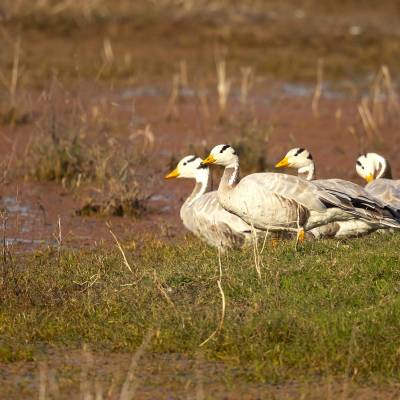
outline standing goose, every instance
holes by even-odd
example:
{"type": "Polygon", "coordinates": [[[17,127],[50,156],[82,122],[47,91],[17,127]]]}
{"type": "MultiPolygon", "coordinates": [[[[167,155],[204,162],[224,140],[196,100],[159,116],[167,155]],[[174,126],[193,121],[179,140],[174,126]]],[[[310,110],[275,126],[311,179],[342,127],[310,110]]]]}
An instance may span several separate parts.
{"type": "Polygon", "coordinates": [[[386,159],[378,154],[374,153],[367,153],[358,157],[356,164],[356,170],[359,176],[366,180],[369,183],[365,186],[365,190],[382,201],[389,204],[396,209],[400,209],[400,180],[393,180],[392,177],[391,167],[386,159]]]}
{"type": "Polygon", "coordinates": [[[194,188],[191,194],[182,205],[180,212],[181,218],[185,227],[197,236],[204,240],[213,247],[218,247],[223,250],[235,248],[240,248],[251,243],[255,233],[258,237],[262,232],[258,232],[254,230],[240,218],[224,210],[219,204],[216,191],[209,192],[210,186],[210,172],[208,167],[201,165],[202,159],[194,155],[190,155],[185,157],[180,161],[175,169],[165,176],[166,179],[179,178],[188,178],[195,179],[196,183],[194,188]]]}
{"type": "Polygon", "coordinates": [[[361,208],[360,212],[365,209],[366,214],[363,219],[356,218],[348,221],[338,222],[332,223],[317,229],[312,232],[316,237],[349,237],[365,235],[380,228],[396,227],[400,227],[399,223],[395,220],[400,218],[400,214],[389,205],[374,197],[363,188],[355,183],[341,179],[321,179],[315,180],[315,165],[312,155],[308,150],[301,148],[295,148],[288,151],[285,157],[276,164],[275,168],[288,167],[297,169],[299,177],[311,181],[319,187],[333,193],[339,192],[346,195],[350,202],[357,208],[361,208]]]}
{"type": "Polygon", "coordinates": [[[249,175],[239,181],[239,159],[234,149],[230,145],[222,144],[214,147],[202,164],[207,165],[216,164],[225,167],[218,189],[218,199],[222,206],[228,211],[239,216],[249,224],[260,230],[271,231],[298,231],[300,239],[304,238],[304,232],[332,221],[352,219],[360,214],[344,196],[336,196],[299,177],[274,173],[257,173],[249,175]]]}

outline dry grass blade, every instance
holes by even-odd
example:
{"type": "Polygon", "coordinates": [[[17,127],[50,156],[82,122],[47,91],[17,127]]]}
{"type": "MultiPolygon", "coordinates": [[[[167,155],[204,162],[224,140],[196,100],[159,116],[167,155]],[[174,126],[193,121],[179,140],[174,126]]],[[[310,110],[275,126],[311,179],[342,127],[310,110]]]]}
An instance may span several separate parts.
{"type": "Polygon", "coordinates": [[[166,107],[165,117],[168,119],[178,118],[179,116],[179,111],[178,102],[179,98],[180,86],[181,82],[179,74],[174,74],[172,80],[172,87],[170,97],[168,101],[167,108],[166,107]]]}
{"type": "Polygon", "coordinates": [[[394,88],[391,76],[387,66],[383,65],[376,76],[370,89],[370,93],[368,97],[364,97],[358,107],[358,109],[364,129],[370,141],[375,137],[382,140],[379,130],[387,121],[391,117],[399,115],[400,107],[398,100],[397,94],[394,88]]]}
{"type": "Polygon", "coordinates": [[[2,244],[3,266],[2,274],[3,276],[3,281],[5,278],[5,276],[7,272],[7,237],[6,239],[7,223],[8,217],[6,211],[2,211],[1,210],[0,215],[2,222],[2,244]]]}
{"type": "Polygon", "coordinates": [[[140,359],[144,353],[145,350],[148,346],[151,340],[155,333],[150,329],[145,336],[141,344],[135,353],[133,354],[130,365],[124,384],[123,384],[119,398],[121,400],[128,400],[133,399],[138,386],[138,381],[135,376],[135,372],[137,368],[140,359]]]}
{"type": "Polygon", "coordinates": [[[6,77],[0,70],[0,81],[5,87],[8,92],[8,97],[0,111],[0,122],[7,124],[15,125],[25,123],[29,120],[28,114],[22,113],[17,104],[17,95],[18,83],[21,76],[20,60],[21,54],[21,37],[19,34],[14,42],[13,40],[13,54],[11,74],[10,78],[6,77]]]}
{"type": "Polygon", "coordinates": [[[103,42],[103,52],[104,58],[106,63],[111,64],[113,63],[115,58],[111,42],[109,38],[105,38],[103,42]]]}
{"type": "Polygon", "coordinates": [[[133,273],[133,271],[127,259],[124,251],[121,245],[116,236],[110,228],[109,227],[109,231],[113,238],[116,244],[116,245],[120,252],[123,258],[125,266],[126,266],[131,273],[133,273]]]}
{"type": "Polygon", "coordinates": [[[20,54],[21,46],[21,40],[20,36],[18,36],[14,48],[14,55],[12,72],[10,86],[10,104],[12,109],[14,109],[16,105],[16,95],[19,73],[20,54]]]}
{"type": "Polygon", "coordinates": [[[143,152],[146,152],[152,149],[154,145],[155,141],[155,136],[151,128],[151,124],[146,124],[145,128],[144,129],[140,129],[136,131],[130,135],[130,139],[135,139],[139,137],[143,137],[144,141],[143,146],[143,152]]]}
{"type": "Polygon", "coordinates": [[[269,226],[268,228],[264,235],[262,246],[260,252],[261,255],[264,251],[266,246],[268,235],[269,237],[269,226]]]}
{"type": "Polygon", "coordinates": [[[189,83],[188,76],[187,64],[186,60],[181,60],[179,64],[180,72],[180,82],[183,87],[187,87],[189,83]]]}
{"type": "Polygon", "coordinates": [[[320,58],[317,63],[317,82],[312,101],[312,110],[314,117],[318,117],[319,115],[319,104],[322,93],[323,83],[323,75],[324,59],[320,58]]]}
{"type": "Polygon", "coordinates": [[[198,91],[198,96],[203,116],[205,119],[209,119],[210,117],[210,113],[207,96],[207,92],[205,88],[204,87],[200,87],[198,91]]]}
{"type": "Polygon", "coordinates": [[[241,68],[241,72],[242,78],[241,82],[240,101],[242,107],[245,107],[247,103],[248,99],[249,92],[252,87],[254,82],[254,78],[253,69],[250,67],[243,67],[245,68],[241,68]]]}
{"type": "MultiPolygon", "coordinates": [[[[168,294],[162,285],[159,281],[155,269],[153,272],[153,281],[157,288],[170,306],[172,307],[177,317],[180,317],[179,311],[178,310],[168,294]]],[[[182,323],[183,327],[185,326],[183,318],[182,319],[182,323]]]]}
{"type": "Polygon", "coordinates": [[[364,97],[361,102],[358,106],[358,111],[365,131],[369,140],[371,141],[375,138],[382,139],[376,123],[371,112],[369,108],[369,103],[368,98],[364,97]]]}
{"type": "Polygon", "coordinates": [[[372,101],[372,114],[377,122],[381,125],[383,125],[385,121],[385,109],[383,100],[384,94],[382,90],[382,71],[380,71],[376,77],[372,86],[371,91],[370,97],[372,101]]]}
{"type": "Polygon", "coordinates": [[[389,69],[386,65],[381,66],[381,70],[383,81],[388,93],[388,102],[389,112],[396,112],[396,113],[400,112],[400,105],[399,103],[397,94],[394,87],[389,69]]]}
{"type": "Polygon", "coordinates": [[[225,295],[223,290],[221,280],[222,282],[222,271],[221,254],[221,250],[219,247],[218,252],[219,274],[219,280],[218,278],[217,283],[221,296],[221,316],[220,321],[217,328],[216,329],[210,336],[199,345],[201,347],[207,343],[209,341],[222,329],[224,321],[226,305],[225,295]]]}
{"type": "Polygon", "coordinates": [[[60,260],[62,248],[63,241],[62,238],[62,232],[61,219],[59,215],[58,217],[58,233],[54,235],[57,245],[57,262],[59,267],[60,265],[60,260]]]}
{"type": "Polygon", "coordinates": [[[255,230],[254,226],[251,222],[251,227],[253,238],[253,247],[254,263],[257,274],[259,279],[261,280],[261,267],[260,269],[261,259],[260,254],[261,254],[258,250],[258,241],[257,234],[255,230]]]}
{"type": "Polygon", "coordinates": [[[223,59],[218,59],[216,62],[217,76],[218,82],[217,87],[218,99],[220,118],[224,118],[227,106],[227,103],[231,87],[231,81],[227,79],[226,68],[226,61],[223,59]]]}

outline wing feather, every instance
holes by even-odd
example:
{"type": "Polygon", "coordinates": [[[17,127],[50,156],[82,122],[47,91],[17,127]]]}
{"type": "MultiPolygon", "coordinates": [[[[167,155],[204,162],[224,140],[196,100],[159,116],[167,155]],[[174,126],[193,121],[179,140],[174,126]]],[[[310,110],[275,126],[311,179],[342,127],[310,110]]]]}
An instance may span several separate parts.
{"type": "Polygon", "coordinates": [[[366,191],[375,197],[388,204],[395,208],[395,209],[400,210],[400,180],[382,179],[377,179],[368,184],[365,188],[366,191]]]}
{"type": "Polygon", "coordinates": [[[204,240],[209,244],[215,247],[228,248],[239,248],[253,239],[254,235],[260,236],[261,232],[255,230],[239,217],[226,211],[219,203],[216,190],[205,194],[188,206],[184,205],[181,210],[181,215],[184,225],[197,236],[204,240]]]}

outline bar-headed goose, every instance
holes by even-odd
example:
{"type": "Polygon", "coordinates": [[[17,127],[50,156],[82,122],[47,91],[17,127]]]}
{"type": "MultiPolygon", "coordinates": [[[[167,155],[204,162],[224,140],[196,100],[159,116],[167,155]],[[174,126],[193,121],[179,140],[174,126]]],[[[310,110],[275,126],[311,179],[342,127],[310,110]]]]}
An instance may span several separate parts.
{"type": "Polygon", "coordinates": [[[383,201],[400,210],[400,180],[393,180],[390,164],[385,158],[375,153],[367,153],[358,157],[356,164],[356,170],[359,176],[366,180],[368,183],[365,187],[366,191],[383,201]]]}
{"type": "Polygon", "coordinates": [[[360,186],[352,182],[341,179],[315,179],[315,164],[312,156],[310,152],[303,148],[295,148],[288,151],[284,158],[275,165],[276,168],[287,167],[297,169],[298,175],[306,180],[311,181],[317,186],[334,194],[337,192],[346,195],[349,201],[362,213],[364,209],[366,213],[363,219],[357,218],[348,221],[340,222],[316,230],[312,232],[315,236],[322,237],[326,236],[345,237],[350,237],[363,235],[374,231],[381,228],[399,227],[400,214],[389,205],[377,198],[360,186]]]}
{"type": "Polygon", "coordinates": [[[299,177],[275,173],[257,173],[249,175],[239,181],[239,159],[234,149],[225,143],[214,147],[207,158],[203,161],[203,165],[217,164],[225,168],[218,190],[218,199],[222,206],[228,211],[239,216],[249,224],[261,230],[282,231],[300,231],[300,239],[306,231],[333,221],[353,219],[361,214],[347,199],[347,195],[339,193],[335,195],[299,177]]]}
{"type": "Polygon", "coordinates": [[[165,176],[166,179],[179,178],[186,178],[195,179],[196,182],[193,191],[183,204],[180,211],[181,218],[185,227],[197,236],[204,240],[212,246],[221,248],[223,250],[234,248],[240,248],[250,243],[257,236],[265,233],[254,230],[240,218],[224,210],[219,204],[216,191],[209,192],[210,186],[210,172],[208,167],[201,165],[202,159],[194,155],[190,155],[185,157],[180,161],[175,169],[165,176]]]}

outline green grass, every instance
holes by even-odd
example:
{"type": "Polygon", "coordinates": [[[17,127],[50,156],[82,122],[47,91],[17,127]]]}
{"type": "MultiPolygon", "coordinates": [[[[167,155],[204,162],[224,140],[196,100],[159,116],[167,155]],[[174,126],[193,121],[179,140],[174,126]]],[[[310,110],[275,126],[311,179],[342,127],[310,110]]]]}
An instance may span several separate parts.
{"type": "Polygon", "coordinates": [[[56,252],[47,251],[15,256],[12,265],[8,263],[0,291],[0,360],[6,362],[36,358],[43,348],[79,348],[84,341],[94,350],[113,351],[134,351],[141,342],[144,334],[149,329],[157,332],[147,351],[159,353],[178,353],[193,357],[201,350],[208,359],[221,360],[234,367],[247,379],[258,381],[280,381],[327,376],[351,376],[364,382],[380,380],[395,380],[399,379],[400,305],[399,235],[376,236],[345,242],[328,241],[306,243],[299,251],[295,251],[293,242],[281,243],[275,248],[268,244],[262,255],[262,278],[258,279],[254,264],[252,251],[233,252],[222,257],[223,276],[222,285],[226,298],[226,313],[222,331],[200,349],[199,344],[209,336],[220,322],[221,300],[217,285],[218,273],[218,259],[216,251],[196,241],[167,245],[152,241],[139,250],[126,250],[133,273],[125,267],[118,251],[105,248],[91,251],[63,251],[59,260],[56,252]]]}

